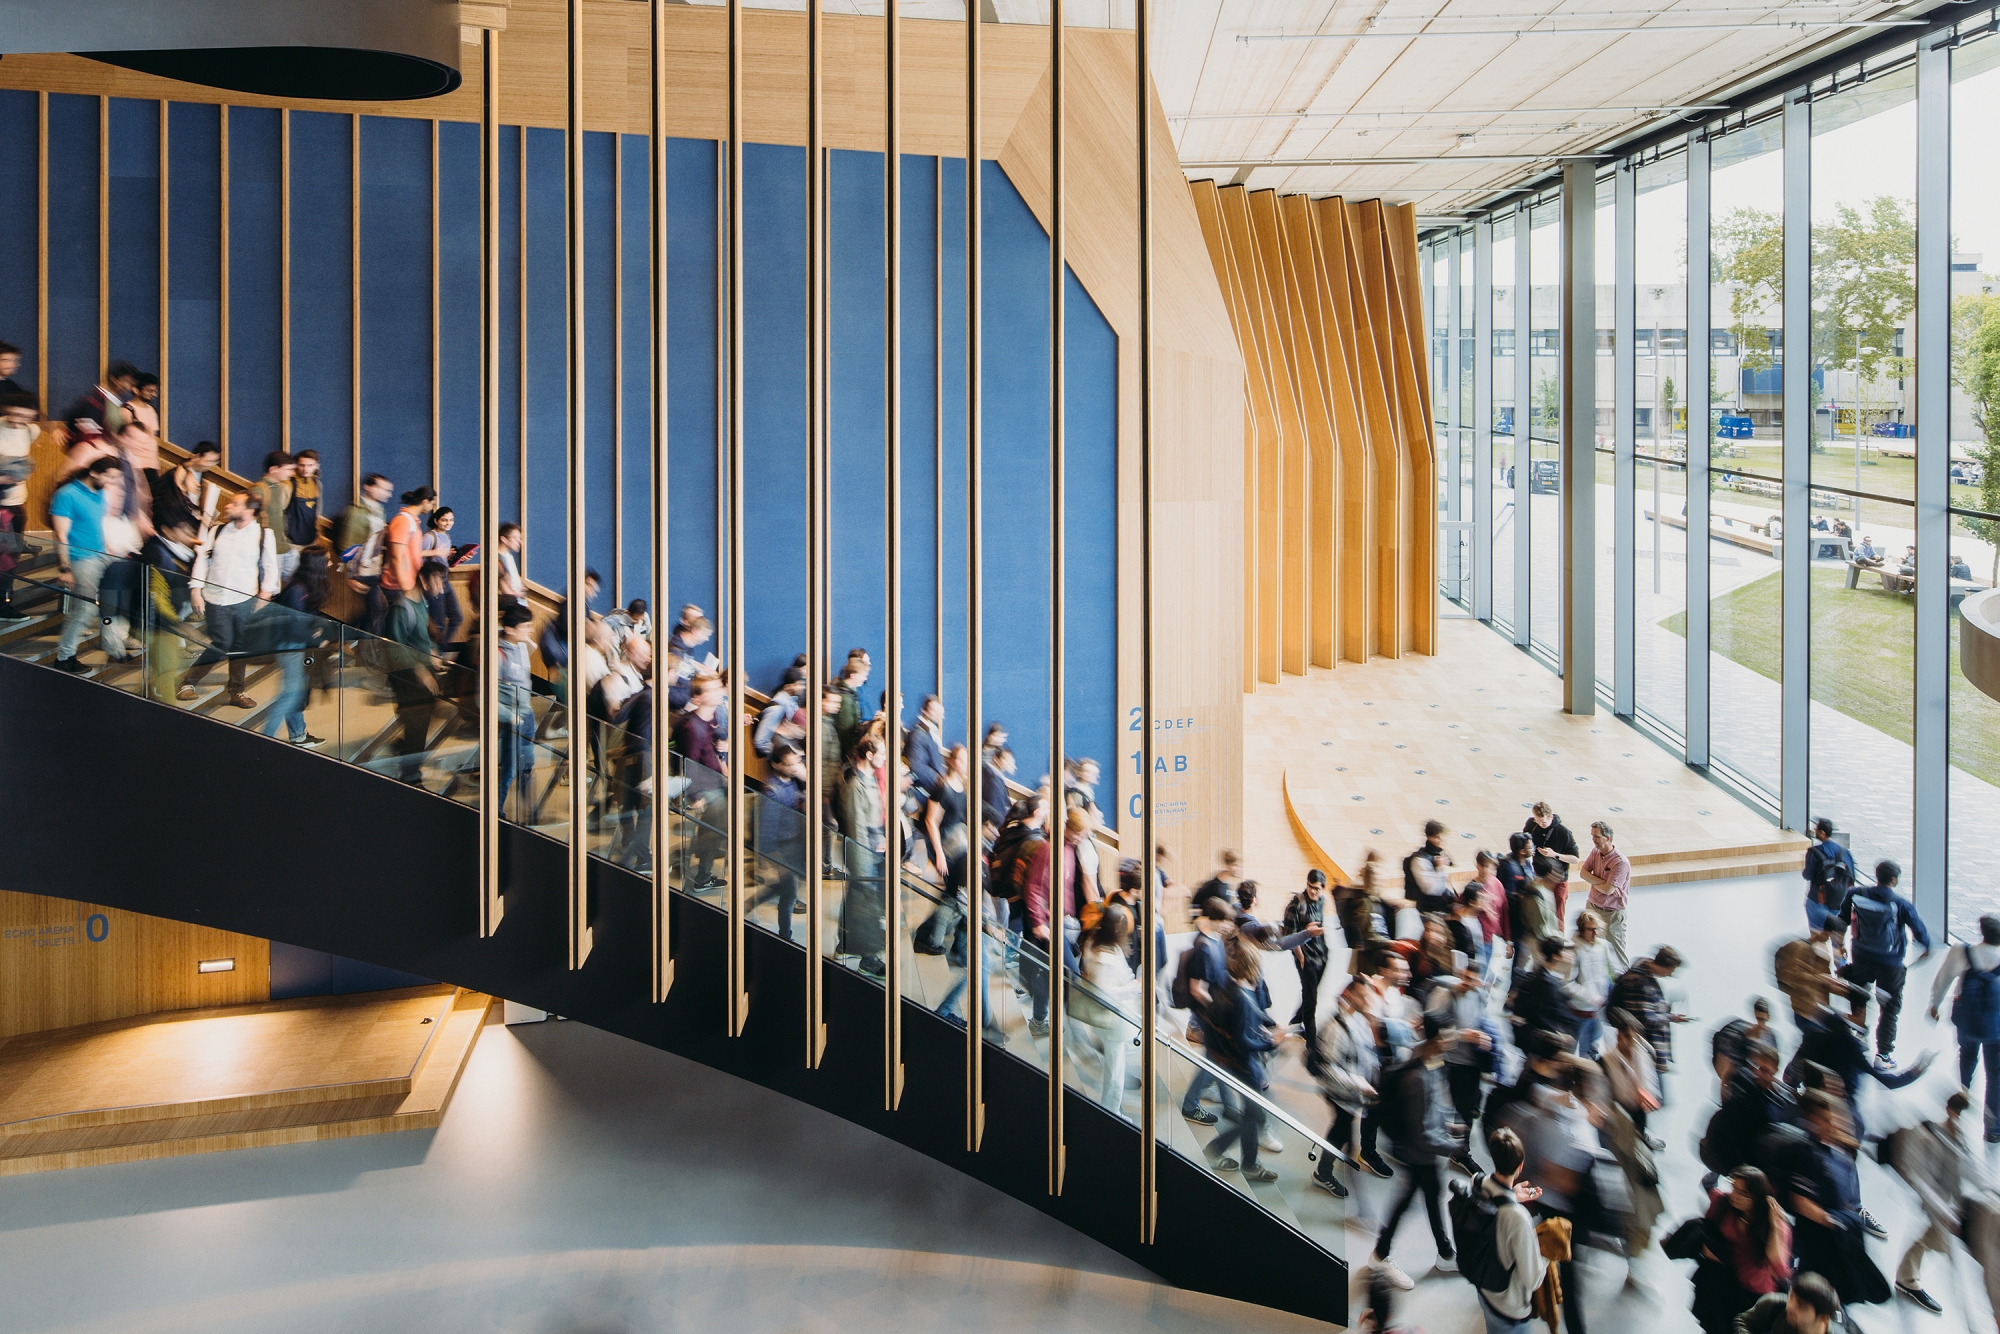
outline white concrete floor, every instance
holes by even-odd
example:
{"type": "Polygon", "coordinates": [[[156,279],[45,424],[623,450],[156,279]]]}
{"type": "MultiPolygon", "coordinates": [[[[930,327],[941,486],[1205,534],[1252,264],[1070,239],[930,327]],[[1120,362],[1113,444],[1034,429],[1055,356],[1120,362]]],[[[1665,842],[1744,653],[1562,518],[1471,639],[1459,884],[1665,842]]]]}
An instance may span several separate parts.
{"type": "MultiPolygon", "coordinates": [[[[1297,1331],[1324,1326],[1247,1306],[1170,1290],[1122,1258],[1019,1203],[839,1119],[682,1060],[570,1023],[486,1031],[440,1130],[0,1180],[0,1331],[153,1331],[822,1331],[1297,1331]]],[[[1697,1022],[1684,1030],[1667,1109],[1657,1121],[1670,1223],[1699,1209],[1693,1142],[1711,1107],[1706,1033],[1769,987],[1769,949],[1799,918],[1800,881],[1782,876],[1639,891],[1632,914],[1635,947],[1672,940],[1690,960],[1678,983],[1697,1022]]],[[[1597,1330],[1690,1331],[1688,1268],[1652,1252],[1636,1266],[1645,1288],[1627,1288],[1625,1262],[1586,1253],[1585,1310],[1597,1330]]],[[[1419,1282],[1399,1315],[1428,1334],[1472,1334],[1481,1327],[1469,1285],[1458,1275],[1426,1275],[1435,1255],[1420,1207],[1405,1219],[1394,1255],[1419,1282]]],[[[1930,1262],[1927,1281],[1949,1310],[1935,1318],[1904,1302],[1860,1312],[1862,1329],[1927,1334],[1996,1329],[1969,1259],[1930,1262]]],[[[1864,1161],[1863,1198],[1893,1235],[1870,1249],[1887,1273],[1918,1226],[1914,1197],[1889,1173],[1864,1161]]],[[[1893,1096],[1869,1089],[1871,1130],[1936,1112],[1954,1082],[1948,1058],[1919,1086],[1893,1096]]],[[[1928,970],[1913,979],[1900,1050],[1908,1059],[1952,1040],[1923,1016],[1928,970]]],[[[1390,1183],[1367,1181],[1351,1203],[1350,1257],[1365,1258],[1390,1183]]]]}

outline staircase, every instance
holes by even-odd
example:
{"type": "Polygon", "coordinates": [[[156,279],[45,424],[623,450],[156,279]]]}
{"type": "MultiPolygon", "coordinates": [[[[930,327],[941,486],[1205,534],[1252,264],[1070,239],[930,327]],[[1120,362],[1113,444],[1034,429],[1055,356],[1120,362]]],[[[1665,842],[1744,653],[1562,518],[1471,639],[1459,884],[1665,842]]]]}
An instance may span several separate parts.
{"type": "Polygon", "coordinates": [[[1796,874],[1801,870],[1809,841],[1795,833],[1781,832],[1768,841],[1629,854],[1632,871],[1630,885],[1635,888],[1698,881],[1788,873],[1796,874]]]}
{"type": "MultiPolygon", "coordinates": [[[[781,930],[770,899],[757,903],[742,945],[748,1009],[740,1034],[729,1036],[729,921],[719,896],[682,893],[693,815],[677,811],[667,903],[675,981],[664,1002],[651,1003],[654,893],[649,810],[635,803],[630,740],[605,732],[593,752],[588,910],[594,945],[580,969],[567,967],[567,797],[555,797],[570,740],[544,714],[527,798],[502,828],[503,919],[495,936],[478,936],[476,729],[462,699],[440,700],[416,755],[382,743],[396,722],[364,636],[342,628],[332,689],[315,689],[307,724],[329,743],[313,753],[252,732],[242,711],[145,698],[137,670],[85,653],[86,678],[42,666],[53,608],[29,606],[41,618],[0,643],[0,754],[12,776],[10,877],[20,889],[262,936],[432,978],[569,1017],[748,1079],[877,1131],[1041,1209],[1177,1285],[1342,1325],[1347,1317],[1346,1221],[1339,1201],[1306,1186],[1311,1160],[1328,1151],[1320,1109],[1273,1104],[1266,1110],[1291,1145],[1280,1181],[1253,1184],[1212,1164],[1206,1131],[1172,1113],[1190,1077],[1210,1066],[1160,1025],[1157,1143],[1147,1151],[1135,1119],[1144,1090],[1127,1081],[1106,1107],[1095,1051],[1073,1036],[1063,1100],[1065,1165],[1059,1193],[1050,1193],[1048,1039],[1027,1026],[1025,977],[1012,958],[988,983],[1001,1032],[978,1046],[985,1084],[978,1147],[967,1147],[967,1034],[936,1010],[954,974],[913,951],[910,933],[928,913],[932,891],[904,876],[903,1093],[894,1111],[884,1108],[885,989],[849,955],[811,961],[781,930]],[[191,798],[269,832],[264,854],[234,861],[149,854],[185,843],[191,798]],[[805,986],[811,968],[822,976],[826,1048],[816,1068],[807,1066],[805,986]],[[1156,1168],[1157,1224],[1151,1240],[1141,1240],[1140,1162],[1149,1150],[1156,1168]]],[[[752,896],[777,882],[761,855],[748,857],[752,896]]],[[[825,881],[830,925],[853,879],[825,881]]],[[[1089,991],[1071,979],[1071,1004],[1089,991]]]]}
{"type": "Polygon", "coordinates": [[[158,1014],[24,1035],[0,1043],[0,1176],[438,1126],[488,1013],[490,998],[451,987],[434,986],[354,996],[324,997],[158,1014]]]}

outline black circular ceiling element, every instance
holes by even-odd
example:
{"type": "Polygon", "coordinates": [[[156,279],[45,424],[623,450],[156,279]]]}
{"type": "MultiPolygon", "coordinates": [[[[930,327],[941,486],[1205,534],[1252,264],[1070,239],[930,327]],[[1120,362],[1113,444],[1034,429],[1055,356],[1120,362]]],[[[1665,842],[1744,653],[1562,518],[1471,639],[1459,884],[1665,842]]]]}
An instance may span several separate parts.
{"type": "Polygon", "coordinates": [[[279,46],[265,47],[76,52],[87,58],[138,72],[241,93],[279,98],[354,101],[405,101],[440,96],[456,90],[463,79],[459,70],[438,62],[397,52],[334,47],[279,46]]]}

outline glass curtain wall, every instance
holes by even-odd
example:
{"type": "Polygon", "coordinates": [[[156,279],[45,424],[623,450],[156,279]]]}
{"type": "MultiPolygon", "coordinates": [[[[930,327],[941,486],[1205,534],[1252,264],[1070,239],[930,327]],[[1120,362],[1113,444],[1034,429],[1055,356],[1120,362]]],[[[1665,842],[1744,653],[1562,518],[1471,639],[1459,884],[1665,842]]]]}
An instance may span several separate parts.
{"type": "Polygon", "coordinates": [[[1915,377],[1916,110],[1914,66],[1904,67],[1813,103],[1811,147],[1812,421],[1809,555],[1810,810],[1837,819],[1864,878],[1882,858],[1912,865],[1916,536],[1915,377]]]}
{"type": "MultiPolygon", "coordinates": [[[[1457,421],[1457,455],[1453,483],[1457,489],[1458,499],[1455,517],[1463,521],[1473,520],[1475,508],[1472,493],[1475,463],[1474,427],[1475,421],[1475,302],[1474,283],[1476,264],[1474,238],[1470,229],[1459,232],[1458,299],[1459,322],[1456,332],[1457,421]]],[[[1472,606],[1471,569],[1472,535],[1468,532],[1464,540],[1456,545],[1466,574],[1460,588],[1460,599],[1469,610],[1472,606]]]]}
{"type": "Polygon", "coordinates": [[[1634,681],[1636,713],[1672,739],[1686,739],[1687,488],[1687,160],[1684,151],[1635,168],[1634,358],[1634,681]]]}
{"type": "Polygon", "coordinates": [[[1531,315],[1529,444],[1527,481],[1531,559],[1529,612],[1531,648],[1553,661],[1560,661],[1561,572],[1562,568],[1559,443],[1560,417],[1560,294],[1561,276],[1560,203],[1553,202],[1533,208],[1530,215],[1531,315]]]}
{"type": "Polygon", "coordinates": [[[1773,115],[1711,140],[1711,329],[1688,334],[1710,339],[1710,421],[1688,423],[1687,448],[1707,449],[1710,462],[1710,527],[1706,552],[1710,583],[1711,752],[1714,760],[1775,805],[1780,795],[1783,678],[1780,560],[1771,523],[1780,510],[1783,426],[1784,164],[1782,117],[1773,115]]]}
{"type": "Polygon", "coordinates": [[[1953,606],[1948,657],[1948,906],[1953,934],[1977,940],[1979,914],[2000,911],[2000,866],[1993,857],[1994,831],[2000,828],[2000,700],[1968,679],[1961,656],[1966,640],[1967,601],[1975,621],[2000,624],[2000,610],[1989,606],[2000,594],[1980,596],[2000,583],[2000,173],[1995,173],[1989,127],[2000,124],[2000,38],[1991,37],[1964,45],[1952,54],[1952,140],[1951,373],[1949,579],[1953,606]]]}
{"type": "MultiPolygon", "coordinates": [[[[1935,913],[1941,894],[1954,936],[1975,934],[1979,914],[2000,911],[2000,866],[1991,855],[1991,829],[2000,828],[2000,672],[1980,665],[2000,656],[2000,180],[1985,130],[2000,120],[2000,34],[1981,34],[1950,49],[1949,144],[1923,137],[1915,49],[1881,54],[1816,82],[1808,105],[1809,151],[1788,162],[1778,98],[1708,126],[1709,329],[1689,327],[1689,154],[1665,144],[1633,163],[1631,291],[1618,290],[1614,176],[1600,182],[1597,228],[1596,614],[1601,695],[1609,706],[1618,668],[1615,619],[1620,557],[1631,563],[1633,717],[1666,742],[1688,744],[1691,572],[1706,573],[1709,605],[1707,726],[1711,772],[1753,802],[1801,827],[1822,814],[1843,830],[1867,880],[1879,859],[1900,863],[1906,889],[1935,913]],[[1930,161],[1949,168],[1949,274],[1920,271],[1921,202],[1918,170],[1930,161]],[[1630,371],[1634,471],[1629,514],[1615,484],[1618,372],[1630,371]],[[1918,346],[1922,290],[1949,292],[1949,345],[1918,346]],[[1710,525],[1698,538],[1688,530],[1693,449],[1707,451],[1710,525]],[[1811,289],[1785,326],[1787,232],[1810,258],[1796,273],[1811,289]],[[1799,411],[1791,472],[1785,459],[1787,333],[1799,411]],[[1690,419],[1691,375],[1699,372],[1706,351],[1709,419],[1690,419]],[[1784,692],[1787,611],[1806,688],[1784,692]],[[1918,419],[1920,380],[1949,412],[1947,427],[1918,419]],[[1630,300],[1634,328],[1627,347],[1614,335],[1619,300],[1630,300]],[[1785,607],[1783,570],[1788,557],[1805,605],[1785,607]],[[1919,832],[1943,809],[1944,855],[1919,832]],[[1786,215],[1788,171],[1811,206],[1786,215]],[[1788,486],[1805,523],[1788,534],[1783,513],[1788,486]],[[1919,643],[1920,623],[1945,628],[1939,644],[1919,643]]],[[[1559,204],[1493,214],[1491,287],[1473,286],[1470,258],[1433,265],[1431,292],[1457,279],[1458,324],[1433,323],[1440,389],[1469,396],[1475,357],[1486,356],[1492,387],[1492,459],[1489,527],[1472,536],[1492,554],[1492,624],[1549,661],[1560,656],[1559,300],[1559,204]],[[1492,312],[1491,344],[1471,346],[1472,310],[1492,312]]],[[[1470,399],[1439,413],[1441,432],[1470,425],[1470,399]]],[[[1431,238],[1448,256],[1471,238],[1463,229],[1431,238]]],[[[1945,266],[1942,237],[1921,262],[1945,266]]]]}
{"type": "Polygon", "coordinates": [[[1491,488],[1491,531],[1488,537],[1491,563],[1493,624],[1511,633],[1516,623],[1516,600],[1514,595],[1516,527],[1513,484],[1517,412],[1515,401],[1516,263],[1515,214],[1497,216],[1493,223],[1491,380],[1493,405],[1491,475],[1483,482],[1491,488]]]}

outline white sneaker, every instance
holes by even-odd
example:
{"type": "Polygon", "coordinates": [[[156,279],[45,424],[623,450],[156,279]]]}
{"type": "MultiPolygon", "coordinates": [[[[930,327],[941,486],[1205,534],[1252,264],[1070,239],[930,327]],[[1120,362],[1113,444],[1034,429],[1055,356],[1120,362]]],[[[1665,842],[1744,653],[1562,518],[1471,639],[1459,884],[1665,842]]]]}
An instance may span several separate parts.
{"type": "Polygon", "coordinates": [[[1411,1291],[1414,1287],[1414,1281],[1391,1261],[1384,1259],[1371,1259],[1369,1267],[1372,1271],[1383,1275],[1394,1288],[1401,1291],[1411,1291]]]}
{"type": "Polygon", "coordinates": [[[1273,1132],[1266,1128],[1260,1132],[1258,1144],[1261,1152],[1278,1153],[1283,1151],[1283,1143],[1273,1132]]]}
{"type": "Polygon", "coordinates": [[[1436,1263],[1436,1269],[1438,1273],[1450,1274],[1459,1271],[1454,1257],[1440,1256],[1436,1263]]]}

